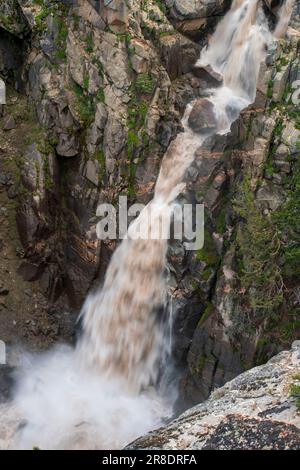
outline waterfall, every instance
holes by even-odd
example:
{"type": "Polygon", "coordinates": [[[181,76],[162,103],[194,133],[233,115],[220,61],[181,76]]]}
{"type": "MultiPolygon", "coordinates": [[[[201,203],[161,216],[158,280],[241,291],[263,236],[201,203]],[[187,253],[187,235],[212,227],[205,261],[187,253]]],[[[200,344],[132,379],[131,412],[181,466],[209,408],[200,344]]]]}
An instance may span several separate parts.
{"type": "MultiPolygon", "coordinates": [[[[184,177],[205,139],[212,134],[226,134],[241,111],[254,101],[259,68],[272,38],[259,0],[234,0],[230,10],[220,22],[207,47],[202,51],[196,67],[209,67],[222,77],[222,84],[217,88],[210,90],[209,101],[215,121],[214,129],[194,133],[189,124],[191,113],[196,114],[197,102],[188,103],[182,122],[184,130],[171,144],[163,159],[153,199],[129,229],[127,238],[119,246],[112,257],[102,288],[88,297],[83,308],[83,334],[75,349],[66,346],[62,346],[41,356],[28,359],[21,371],[13,404],[0,409],[0,416],[10,433],[7,437],[3,428],[0,435],[0,447],[30,448],[37,446],[44,448],[119,448],[140,435],[160,425],[165,417],[170,416],[172,409],[171,400],[161,394],[155,389],[159,368],[165,345],[163,310],[167,301],[167,288],[164,274],[168,244],[163,237],[156,240],[137,240],[131,235],[137,224],[145,224],[149,234],[158,223],[172,213],[174,201],[184,188],[184,177]],[[11,424],[25,419],[25,425],[20,428],[11,424]],[[155,207],[154,216],[148,217],[150,210],[155,207]]],[[[276,38],[285,25],[286,20],[281,21],[275,32],[276,38]]],[[[292,3],[287,0],[287,11],[292,3]]]]}

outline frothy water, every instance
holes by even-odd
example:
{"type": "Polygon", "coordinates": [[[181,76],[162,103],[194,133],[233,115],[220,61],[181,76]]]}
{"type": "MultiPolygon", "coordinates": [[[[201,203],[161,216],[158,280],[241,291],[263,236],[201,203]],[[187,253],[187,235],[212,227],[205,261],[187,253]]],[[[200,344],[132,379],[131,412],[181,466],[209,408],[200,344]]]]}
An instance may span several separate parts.
{"type": "MultiPolygon", "coordinates": [[[[34,356],[24,356],[20,370],[13,402],[0,407],[1,428],[0,433],[0,448],[30,449],[36,446],[43,449],[104,449],[121,448],[127,443],[162,424],[163,420],[171,415],[176,391],[164,393],[163,387],[159,387],[159,377],[170,346],[170,318],[166,315],[167,295],[166,279],[164,274],[168,244],[165,239],[135,240],[131,233],[139,224],[143,224],[151,232],[160,222],[162,218],[171,216],[174,201],[184,187],[183,181],[187,170],[193,161],[196,152],[207,137],[208,133],[195,133],[188,127],[188,118],[195,103],[190,103],[187,107],[183,120],[184,129],[171,144],[163,160],[156,186],[154,198],[129,229],[127,239],[122,242],[113,255],[102,288],[88,297],[82,311],[83,321],[83,334],[75,349],[67,346],[60,346],[45,354],[34,356]],[[153,204],[157,211],[154,218],[146,216],[153,204]]],[[[234,0],[231,9],[219,24],[207,47],[202,52],[196,66],[201,67],[210,67],[223,77],[223,84],[218,88],[211,90],[210,100],[213,105],[217,124],[214,133],[226,134],[241,111],[254,101],[260,64],[272,39],[259,0],[234,0]]]]}

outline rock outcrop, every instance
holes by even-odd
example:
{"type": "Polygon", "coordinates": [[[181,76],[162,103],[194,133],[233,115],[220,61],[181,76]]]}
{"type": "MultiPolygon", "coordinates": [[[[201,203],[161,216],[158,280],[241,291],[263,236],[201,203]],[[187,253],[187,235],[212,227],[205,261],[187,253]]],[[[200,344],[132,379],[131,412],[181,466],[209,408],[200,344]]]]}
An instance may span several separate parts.
{"type": "Polygon", "coordinates": [[[300,450],[300,414],[299,410],[300,382],[300,341],[296,341],[293,345],[291,351],[284,351],[270,360],[267,364],[253,369],[240,375],[223,387],[215,390],[207,401],[194,407],[166,426],[139,439],[130,445],[129,449],[200,450],[300,450]]]}

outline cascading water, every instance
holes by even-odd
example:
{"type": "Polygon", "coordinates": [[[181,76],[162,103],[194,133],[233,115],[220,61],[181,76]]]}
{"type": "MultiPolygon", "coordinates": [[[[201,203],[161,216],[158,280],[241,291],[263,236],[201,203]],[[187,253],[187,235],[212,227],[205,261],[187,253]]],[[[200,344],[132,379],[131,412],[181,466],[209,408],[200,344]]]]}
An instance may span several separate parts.
{"type": "MultiPolygon", "coordinates": [[[[0,434],[0,448],[31,448],[35,446],[46,449],[120,448],[140,435],[158,426],[172,411],[172,399],[166,399],[155,387],[159,369],[158,365],[165,343],[163,319],[159,316],[167,301],[167,288],[164,273],[168,245],[165,239],[135,240],[132,234],[138,223],[144,225],[150,234],[163,218],[169,217],[173,209],[173,202],[182,190],[185,173],[209,133],[194,133],[187,123],[194,103],[190,103],[187,107],[183,121],[184,130],[171,144],[163,160],[156,186],[154,198],[129,229],[128,236],[114,253],[106,275],[104,284],[100,291],[89,296],[83,309],[83,335],[75,349],[63,346],[37,357],[24,357],[24,364],[21,368],[13,402],[0,408],[1,429],[0,434]]],[[[211,90],[209,98],[216,121],[216,129],[212,133],[228,133],[232,123],[243,109],[254,101],[260,64],[272,39],[259,0],[234,0],[231,9],[219,24],[207,47],[202,52],[196,67],[209,67],[223,78],[223,83],[219,88],[211,90]]],[[[289,19],[291,2],[287,0],[285,17],[281,18],[275,32],[279,36],[289,19]]]]}

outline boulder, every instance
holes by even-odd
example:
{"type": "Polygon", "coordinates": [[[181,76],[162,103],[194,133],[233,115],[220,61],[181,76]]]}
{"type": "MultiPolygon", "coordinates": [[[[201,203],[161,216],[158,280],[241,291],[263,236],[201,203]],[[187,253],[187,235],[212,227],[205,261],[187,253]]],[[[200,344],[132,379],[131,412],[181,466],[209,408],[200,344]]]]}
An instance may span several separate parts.
{"type": "Polygon", "coordinates": [[[214,0],[210,1],[202,0],[198,1],[194,0],[166,0],[165,2],[167,9],[167,13],[169,17],[175,24],[176,28],[177,28],[184,33],[193,36],[197,35],[205,26],[213,20],[215,16],[222,15],[226,10],[228,2],[225,0],[214,0]]]}
{"type": "Polygon", "coordinates": [[[219,73],[214,71],[212,67],[209,65],[205,66],[198,67],[198,66],[193,67],[193,72],[197,77],[206,82],[211,86],[217,86],[221,85],[223,81],[223,77],[219,73]]]}
{"type": "Polygon", "coordinates": [[[221,388],[215,390],[207,401],[192,408],[167,425],[141,438],[129,445],[126,449],[164,449],[181,450],[208,449],[221,450],[238,449],[275,450],[300,449],[300,416],[297,410],[296,397],[291,396],[292,387],[299,387],[300,347],[299,342],[294,342],[291,351],[284,351],[270,360],[267,364],[252,369],[240,375],[221,388]]]}
{"type": "Polygon", "coordinates": [[[194,132],[200,133],[209,132],[216,130],[217,126],[217,120],[214,111],[214,106],[212,102],[207,99],[198,99],[194,104],[191,112],[189,116],[188,123],[191,128],[194,132]]]}
{"type": "Polygon", "coordinates": [[[78,155],[79,149],[78,143],[75,136],[64,133],[60,133],[62,134],[59,134],[59,142],[56,148],[58,155],[65,157],[73,157],[77,155],[78,155]]]}

